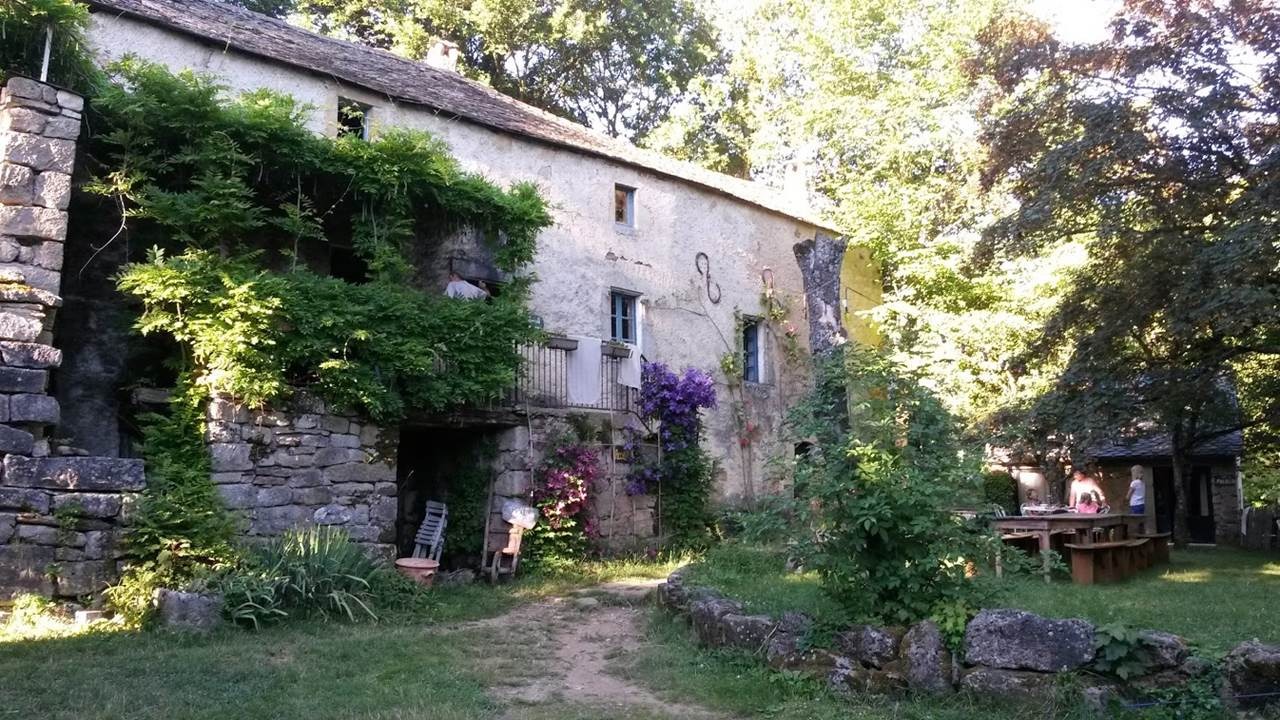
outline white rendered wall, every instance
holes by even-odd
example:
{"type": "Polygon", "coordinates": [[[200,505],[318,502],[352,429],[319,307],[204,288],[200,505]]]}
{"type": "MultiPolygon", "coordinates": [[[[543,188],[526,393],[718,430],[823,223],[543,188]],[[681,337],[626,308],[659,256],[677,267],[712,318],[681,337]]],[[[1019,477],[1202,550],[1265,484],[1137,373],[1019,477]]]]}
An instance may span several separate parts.
{"type": "Polygon", "coordinates": [[[555,225],[539,235],[532,306],[550,332],[609,337],[609,291],[615,287],[639,294],[643,308],[642,350],[646,358],[680,368],[692,366],[711,371],[721,384],[721,406],[708,417],[710,449],[722,465],[721,496],[741,496],[748,481],[758,494],[764,486],[766,456],[783,449],[777,443],[783,406],[803,386],[803,371],[789,369],[773,332],[765,338],[765,383],[747,388],[749,415],[761,428],[758,440],[743,448],[718,361],[734,342],[734,311],[759,316],[763,269],[772,268],[778,293],[789,301],[802,348],[808,346],[801,277],[792,246],[815,235],[815,227],[697,186],[673,180],[629,166],[448,118],[420,106],[393,104],[385,97],[340,84],[337,80],[231,51],[137,21],[99,13],[94,15],[88,39],[105,62],[130,53],[177,70],[188,69],[217,76],[233,94],[262,87],[282,92],[311,107],[308,125],[318,133],[335,133],[339,95],[371,104],[373,133],[390,126],[427,130],[446,141],[462,165],[503,185],[528,180],[536,182],[553,209],[555,225]],[[636,188],[636,229],[623,232],[614,225],[613,204],[615,183],[636,188]],[[695,270],[695,255],[701,251],[709,257],[712,280],[719,286],[720,303],[709,302],[704,278],[695,270]]]}

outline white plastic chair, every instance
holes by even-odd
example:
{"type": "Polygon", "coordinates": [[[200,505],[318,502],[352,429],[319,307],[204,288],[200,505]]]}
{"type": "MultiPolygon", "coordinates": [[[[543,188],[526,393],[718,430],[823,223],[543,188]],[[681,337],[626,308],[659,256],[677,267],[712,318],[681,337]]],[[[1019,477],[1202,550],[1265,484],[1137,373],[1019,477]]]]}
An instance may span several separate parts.
{"type": "Polygon", "coordinates": [[[447,504],[434,501],[427,501],[425,508],[425,514],[424,519],[415,537],[414,557],[423,558],[439,561],[443,546],[448,514],[447,504]]]}

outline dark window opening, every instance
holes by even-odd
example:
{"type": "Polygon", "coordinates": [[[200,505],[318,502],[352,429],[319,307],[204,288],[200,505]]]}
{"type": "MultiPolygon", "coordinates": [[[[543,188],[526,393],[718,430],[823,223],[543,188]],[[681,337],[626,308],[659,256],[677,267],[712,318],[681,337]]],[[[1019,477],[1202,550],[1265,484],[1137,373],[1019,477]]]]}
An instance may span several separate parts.
{"type": "Polygon", "coordinates": [[[622,226],[635,227],[635,189],[622,185],[615,185],[614,203],[615,207],[615,223],[622,226]]]}
{"type": "Polygon", "coordinates": [[[611,340],[632,344],[637,343],[636,310],[636,296],[631,294],[613,290],[611,294],[611,340]]]}
{"type": "Polygon", "coordinates": [[[756,319],[746,319],[743,324],[742,333],[743,365],[743,381],[757,383],[761,382],[761,361],[760,322],[756,319]]]}
{"type": "Polygon", "coordinates": [[[339,98],[338,105],[338,137],[352,136],[365,140],[369,139],[369,119],[372,109],[369,105],[345,98],[339,98]]]}

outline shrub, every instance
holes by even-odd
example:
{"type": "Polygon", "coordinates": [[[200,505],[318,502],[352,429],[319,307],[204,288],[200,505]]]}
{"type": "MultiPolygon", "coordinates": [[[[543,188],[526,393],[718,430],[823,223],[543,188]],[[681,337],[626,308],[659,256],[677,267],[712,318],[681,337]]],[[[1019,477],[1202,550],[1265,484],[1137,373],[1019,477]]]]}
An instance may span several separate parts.
{"type": "Polygon", "coordinates": [[[282,537],[268,545],[254,560],[222,576],[214,586],[224,594],[228,614],[235,623],[258,628],[264,624],[291,617],[319,617],[326,620],[335,617],[353,621],[360,617],[378,619],[371,605],[372,584],[380,573],[391,572],[373,560],[340,529],[322,526],[287,531],[282,537]]]}
{"type": "Polygon", "coordinates": [[[535,567],[553,568],[584,559],[588,555],[590,539],[596,535],[595,527],[585,516],[589,498],[601,473],[599,453],[590,446],[566,437],[554,443],[555,447],[544,459],[537,471],[536,482],[531,498],[540,515],[538,524],[526,533],[528,561],[535,567]]]}
{"type": "Polygon", "coordinates": [[[106,591],[107,602],[133,627],[145,624],[154,609],[152,601],[155,590],[163,587],[181,589],[238,559],[238,551],[233,547],[234,524],[211,479],[210,457],[204,441],[203,394],[184,377],[178,383],[167,415],[152,414],[143,418],[143,453],[146,463],[147,482],[137,513],[125,536],[128,566],[118,582],[106,591]]]}
{"type": "Polygon", "coordinates": [[[973,494],[979,453],[966,451],[957,438],[958,425],[916,380],[881,355],[853,347],[841,355],[819,361],[814,391],[788,418],[795,436],[814,440],[814,448],[797,459],[796,485],[805,492],[805,534],[797,539],[797,551],[822,578],[823,588],[853,616],[899,625],[936,615],[954,625],[957,614],[977,607],[980,587],[966,578],[966,564],[989,552],[990,534],[953,516],[946,508],[958,493],[973,494]]]}
{"type": "Polygon", "coordinates": [[[1018,510],[1017,495],[1017,483],[1009,473],[1000,471],[987,471],[982,474],[982,494],[986,504],[1000,507],[1010,514],[1018,510]]]}
{"type": "Polygon", "coordinates": [[[639,398],[639,413],[644,421],[655,424],[662,458],[656,463],[639,463],[632,471],[627,492],[635,494],[660,491],[659,522],[668,546],[673,549],[697,549],[705,546],[712,538],[715,519],[709,505],[715,471],[714,462],[701,447],[703,428],[700,410],[716,406],[715,384],[709,374],[696,368],[686,368],[680,375],[660,363],[644,363],[639,398]]]}
{"type": "Polygon", "coordinates": [[[726,510],[723,514],[721,525],[724,534],[733,536],[745,543],[752,544],[771,544],[784,541],[794,534],[798,509],[796,499],[785,495],[766,495],[759,497],[753,505],[726,510]]]}

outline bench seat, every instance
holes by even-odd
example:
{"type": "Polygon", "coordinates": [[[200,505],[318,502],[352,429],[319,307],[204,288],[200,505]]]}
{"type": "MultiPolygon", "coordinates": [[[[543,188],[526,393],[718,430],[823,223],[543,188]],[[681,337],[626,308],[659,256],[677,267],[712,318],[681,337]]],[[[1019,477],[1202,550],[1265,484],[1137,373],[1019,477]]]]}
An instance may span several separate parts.
{"type": "Polygon", "coordinates": [[[1150,542],[1146,539],[1114,541],[1087,544],[1068,543],[1064,546],[1070,551],[1073,582],[1080,584],[1091,584],[1105,582],[1117,582],[1126,579],[1139,570],[1149,565],[1150,542]]]}
{"type": "Polygon", "coordinates": [[[1139,533],[1136,537],[1140,539],[1150,540],[1152,546],[1151,553],[1153,564],[1167,564],[1169,561],[1169,544],[1172,533],[1139,533]]]}

